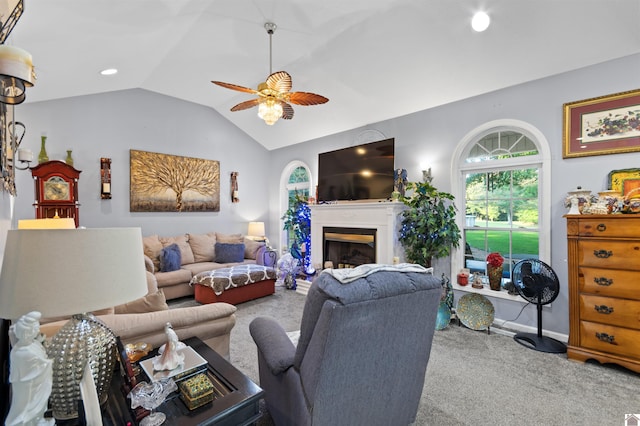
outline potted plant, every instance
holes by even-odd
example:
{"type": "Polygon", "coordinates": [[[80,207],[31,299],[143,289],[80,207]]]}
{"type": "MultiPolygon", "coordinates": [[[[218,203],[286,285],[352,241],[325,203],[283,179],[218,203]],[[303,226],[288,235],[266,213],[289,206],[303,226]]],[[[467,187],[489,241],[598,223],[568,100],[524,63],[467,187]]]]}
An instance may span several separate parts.
{"type": "Polygon", "coordinates": [[[441,258],[449,255],[452,247],[458,247],[460,242],[461,234],[456,222],[457,209],[453,203],[454,198],[451,194],[438,191],[430,182],[408,182],[407,187],[413,194],[409,197],[401,197],[401,201],[410,208],[402,212],[402,219],[399,240],[405,250],[407,261],[427,267],[431,266],[432,258],[441,258]]]}

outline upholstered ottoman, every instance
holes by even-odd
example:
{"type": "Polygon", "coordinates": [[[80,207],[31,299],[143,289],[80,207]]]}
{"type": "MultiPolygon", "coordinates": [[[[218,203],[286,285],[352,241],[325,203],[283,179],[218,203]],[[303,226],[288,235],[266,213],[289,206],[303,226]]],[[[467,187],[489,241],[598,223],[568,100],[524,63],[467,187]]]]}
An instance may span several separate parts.
{"type": "Polygon", "coordinates": [[[234,305],[269,295],[275,292],[276,271],[270,267],[252,264],[247,264],[197,273],[192,279],[190,283],[194,288],[195,300],[204,304],[219,302],[226,302],[234,305]]]}

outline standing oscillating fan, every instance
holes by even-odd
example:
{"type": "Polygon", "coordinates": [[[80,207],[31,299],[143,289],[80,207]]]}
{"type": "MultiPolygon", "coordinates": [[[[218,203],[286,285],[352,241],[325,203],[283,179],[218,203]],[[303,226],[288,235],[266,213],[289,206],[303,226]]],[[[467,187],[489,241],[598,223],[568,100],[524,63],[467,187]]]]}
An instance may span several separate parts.
{"type": "Polygon", "coordinates": [[[519,294],[525,299],[531,303],[536,304],[537,308],[538,323],[537,335],[532,333],[518,333],[514,336],[514,340],[522,345],[538,351],[552,353],[563,353],[567,351],[566,345],[560,341],[542,335],[542,312],[543,306],[550,303],[555,300],[559,293],[559,281],[555,273],[550,266],[539,260],[535,259],[525,259],[517,263],[514,267],[512,275],[512,281],[519,294]]]}

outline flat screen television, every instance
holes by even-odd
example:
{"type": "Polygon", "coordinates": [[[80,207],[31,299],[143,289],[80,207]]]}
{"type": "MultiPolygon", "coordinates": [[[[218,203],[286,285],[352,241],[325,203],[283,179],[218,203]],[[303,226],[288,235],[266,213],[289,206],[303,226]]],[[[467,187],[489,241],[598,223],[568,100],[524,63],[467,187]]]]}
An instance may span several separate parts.
{"type": "Polygon", "coordinates": [[[384,140],[346,148],[319,154],[318,183],[318,202],[389,199],[394,187],[394,138],[384,140]]]}

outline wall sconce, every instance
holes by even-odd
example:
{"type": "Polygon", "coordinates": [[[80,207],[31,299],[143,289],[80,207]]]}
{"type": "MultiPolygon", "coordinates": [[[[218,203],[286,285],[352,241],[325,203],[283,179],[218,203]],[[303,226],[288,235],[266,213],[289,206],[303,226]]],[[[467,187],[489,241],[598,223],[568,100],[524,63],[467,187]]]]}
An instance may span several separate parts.
{"type": "Polygon", "coordinates": [[[22,103],[25,99],[25,88],[33,86],[36,78],[31,54],[22,49],[12,46],[0,45],[0,102],[13,105],[22,103]]]}
{"type": "Polygon", "coordinates": [[[238,203],[239,201],[238,183],[237,178],[239,173],[237,172],[231,172],[231,199],[232,203],[238,203]]]}
{"type": "Polygon", "coordinates": [[[101,192],[101,199],[111,199],[111,158],[101,158],[100,160],[101,192]]]}
{"type": "Polygon", "coordinates": [[[8,165],[18,170],[25,170],[29,168],[30,164],[33,160],[33,152],[28,149],[19,149],[19,147],[26,131],[26,127],[23,123],[13,120],[7,128],[7,132],[9,139],[6,156],[8,161],[8,165]],[[24,166],[22,167],[18,166],[16,160],[20,162],[24,166]]]}
{"type": "Polygon", "coordinates": [[[431,174],[431,168],[429,168],[425,170],[422,170],[422,175],[424,183],[425,182],[431,183],[431,182],[433,178],[431,174]]]}
{"type": "Polygon", "coordinates": [[[15,183],[15,170],[25,170],[29,168],[29,163],[33,161],[33,151],[26,149],[18,149],[25,133],[26,129],[23,123],[15,121],[14,114],[14,106],[0,102],[0,179],[2,184],[2,188],[13,196],[17,195],[15,183]]]}

